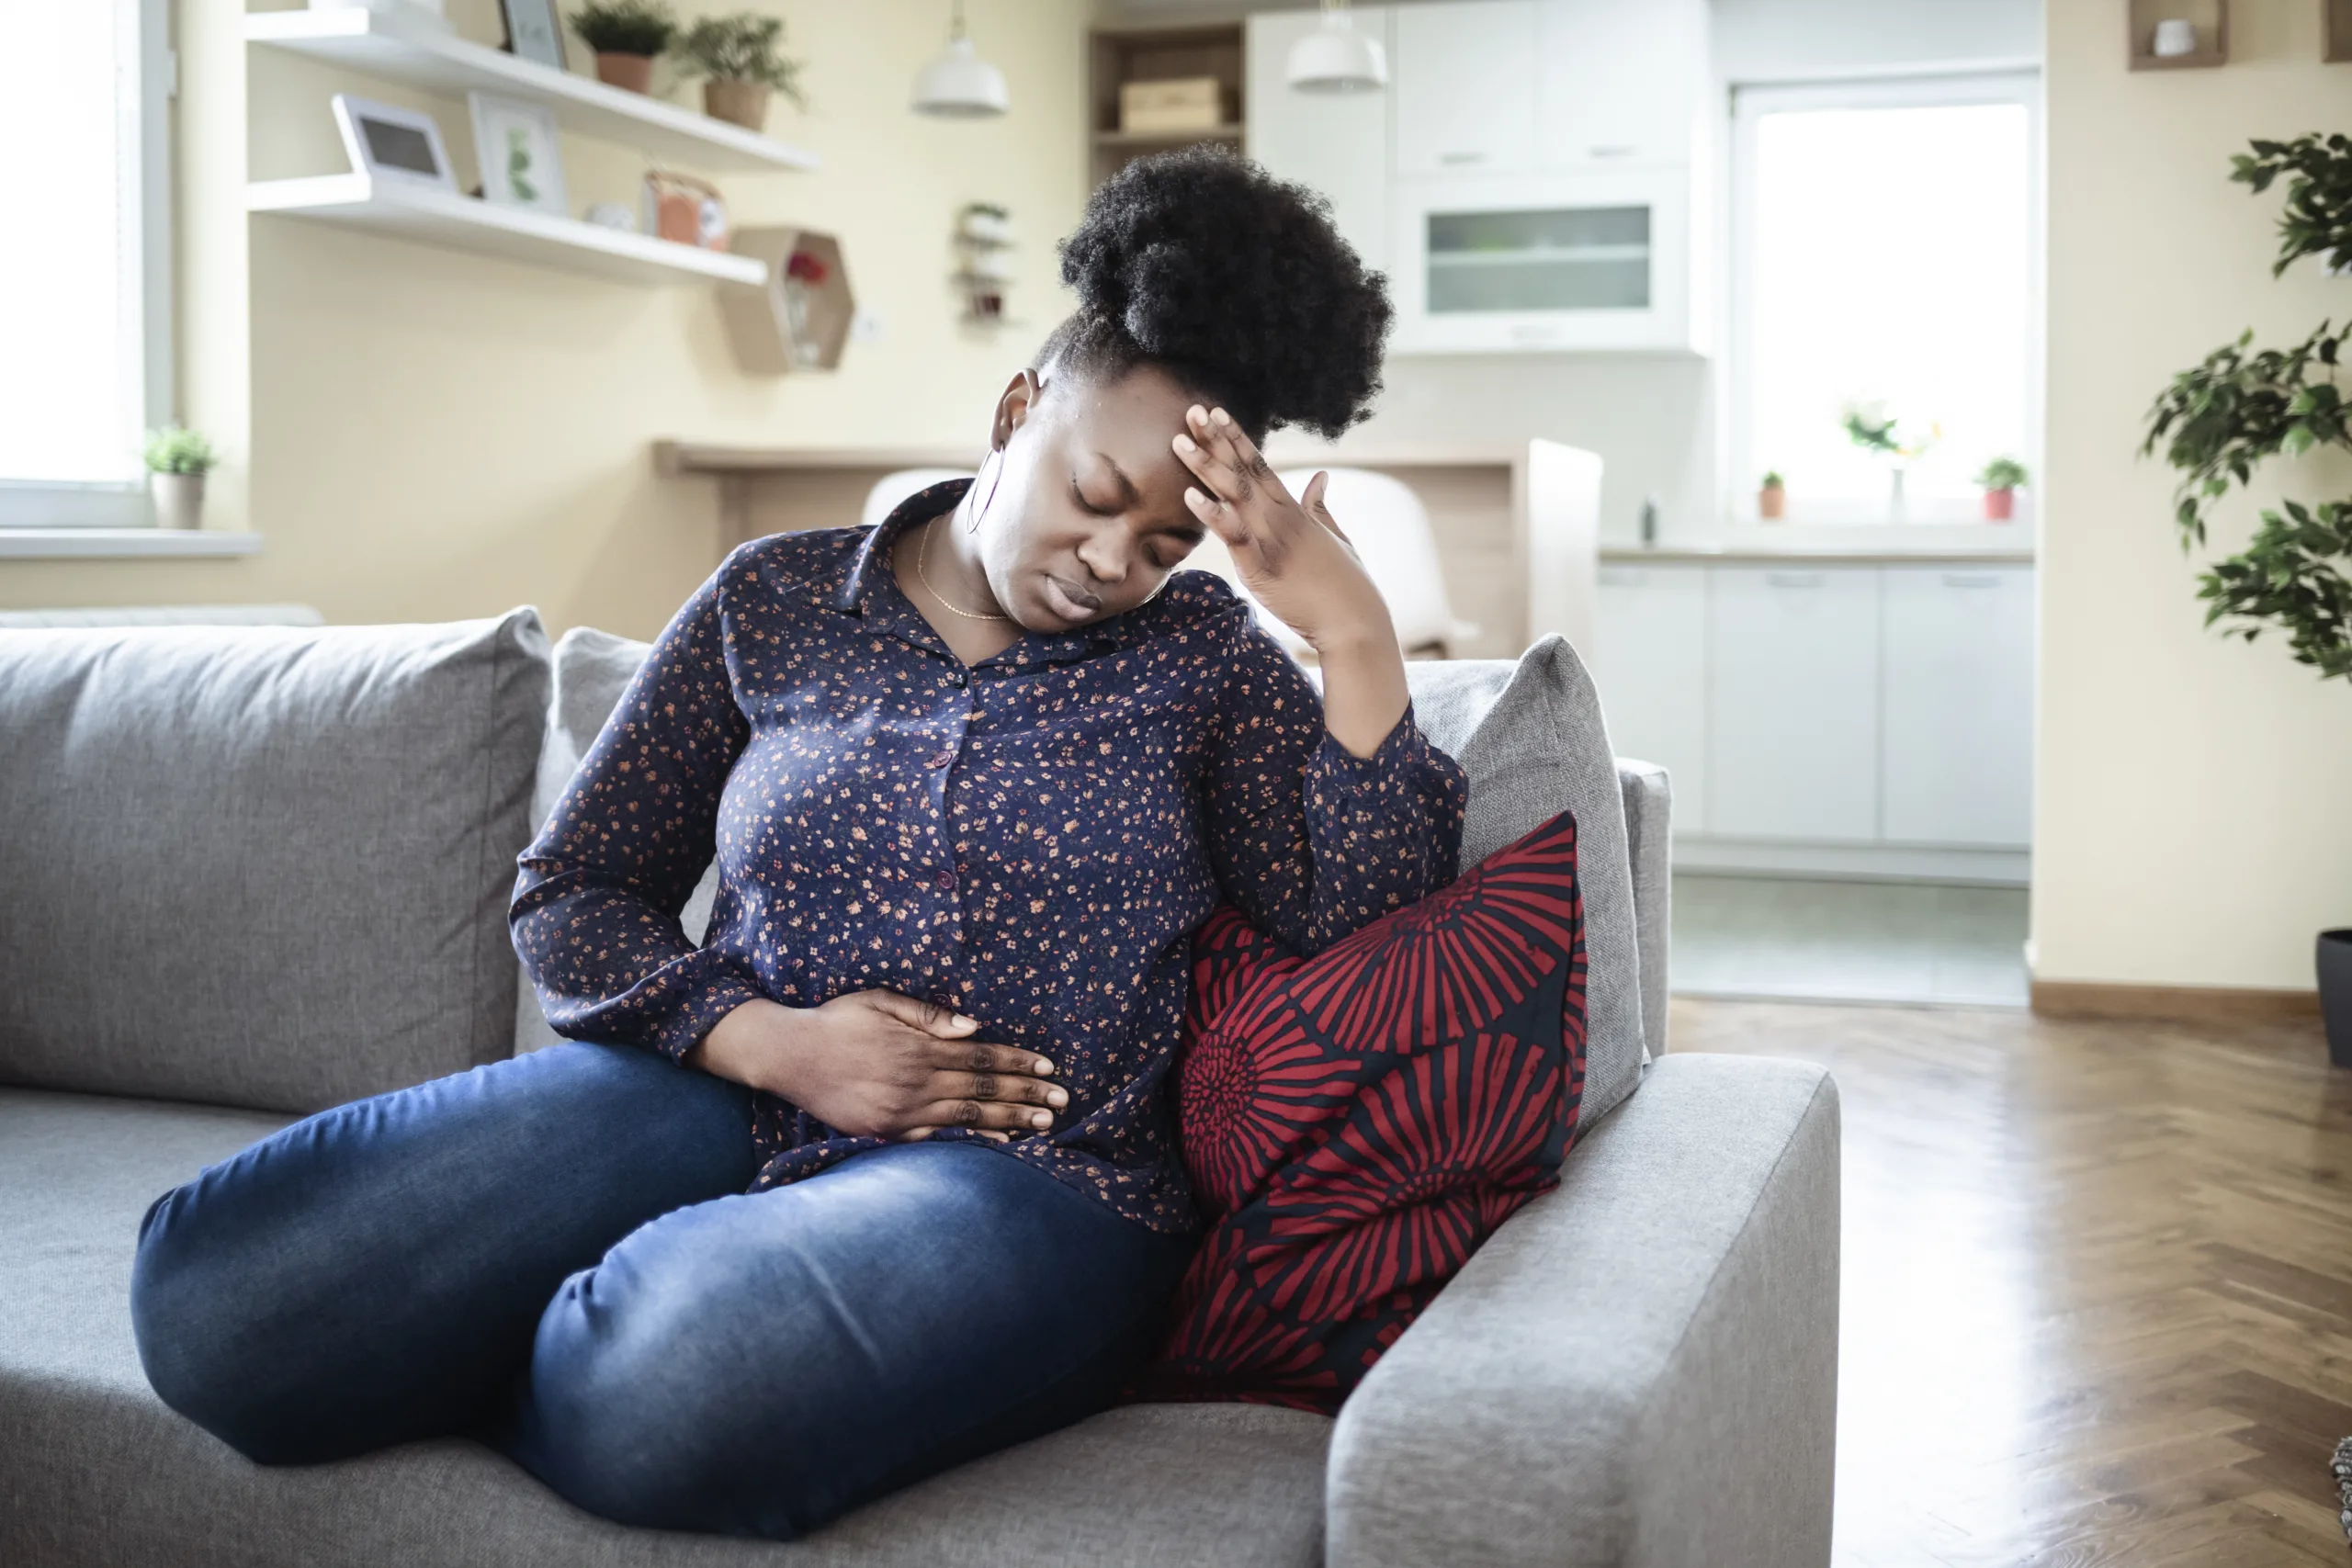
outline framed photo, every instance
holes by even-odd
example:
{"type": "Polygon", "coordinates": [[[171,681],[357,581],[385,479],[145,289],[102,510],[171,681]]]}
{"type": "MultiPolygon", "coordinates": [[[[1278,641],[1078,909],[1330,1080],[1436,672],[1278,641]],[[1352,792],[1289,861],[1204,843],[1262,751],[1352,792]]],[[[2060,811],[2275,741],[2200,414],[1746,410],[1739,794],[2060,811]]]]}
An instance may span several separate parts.
{"type": "Polygon", "coordinates": [[[332,98],[333,110],[355,171],[387,180],[456,191],[457,185],[438,126],[430,115],[339,93],[332,98]]]}
{"type": "Polygon", "coordinates": [[[484,196],[488,201],[560,217],[570,216],[554,115],[543,107],[476,92],[468,94],[470,120],[484,196]]]}
{"type": "Polygon", "coordinates": [[[506,49],[520,58],[530,60],[561,71],[566,69],[562,28],[556,13],[555,0],[499,0],[506,32],[506,49]]]}

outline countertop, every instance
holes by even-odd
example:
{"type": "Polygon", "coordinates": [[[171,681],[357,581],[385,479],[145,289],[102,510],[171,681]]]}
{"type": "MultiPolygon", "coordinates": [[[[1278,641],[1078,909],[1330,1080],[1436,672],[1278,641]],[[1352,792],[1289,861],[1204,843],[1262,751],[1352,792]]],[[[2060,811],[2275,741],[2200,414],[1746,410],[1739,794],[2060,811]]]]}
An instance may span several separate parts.
{"type": "Polygon", "coordinates": [[[1962,566],[2032,565],[2036,558],[2031,549],[1881,548],[1788,548],[1652,547],[1603,544],[1599,552],[1602,565],[1724,565],[1799,566],[1927,565],[1962,566]]]}

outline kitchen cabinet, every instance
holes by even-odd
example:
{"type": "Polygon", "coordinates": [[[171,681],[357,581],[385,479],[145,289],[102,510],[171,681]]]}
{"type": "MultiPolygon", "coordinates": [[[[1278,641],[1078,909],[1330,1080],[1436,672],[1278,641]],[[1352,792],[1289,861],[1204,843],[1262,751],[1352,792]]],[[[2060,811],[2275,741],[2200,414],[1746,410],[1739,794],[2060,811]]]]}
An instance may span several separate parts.
{"type": "Polygon", "coordinates": [[[1605,566],[1600,570],[1594,635],[1589,660],[1615,753],[1655,762],[1669,770],[1674,797],[1673,829],[1679,837],[1706,831],[1707,734],[1706,717],[1707,570],[1701,567],[1605,566]]]}
{"type": "Polygon", "coordinates": [[[1535,152],[1538,31],[1536,0],[1463,0],[1456,4],[1400,6],[1395,8],[1391,59],[1396,173],[1403,177],[1465,173],[1487,174],[1532,167],[1535,152]]]}
{"type": "Polygon", "coordinates": [[[1542,167],[1573,169],[1691,161],[1699,132],[1699,117],[1709,74],[1705,0],[1543,0],[1537,14],[1536,160],[1542,167]]]}
{"type": "Polygon", "coordinates": [[[1883,658],[1885,743],[1882,780],[1882,834],[1889,841],[2014,847],[2030,840],[2030,775],[2034,615],[2032,577],[2026,567],[1888,567],[1882,571],[1885,626],[1883,658]]]}
{"type": "Polygon", "coordinates": [[[1876,572],[1870,568],[1721,568],[1712,570],[1707,696],[1711,722],[1707,814],[1709,831],[1729,836],[1867,842],[1877,836],[1879,596],[1876,572]]]}
{"type": "MultiPolygon", "coordinates": [[[[1247,152],[1271,171],[1323,194],[1331,202],[1335,225],[1370,268],[1388,270],[1390,186],[1387,162],[1389,107],[1386,93],[1301,93],[1287,86],[1287,59],[1293,43],[1323,25],[1319,10],[1260,14],[1249,19],[1245,70],[1247,152]]],[[[1388,6],[1354,6],[1351,13],[1355,29],[1395,52],[1388,6]]]]}

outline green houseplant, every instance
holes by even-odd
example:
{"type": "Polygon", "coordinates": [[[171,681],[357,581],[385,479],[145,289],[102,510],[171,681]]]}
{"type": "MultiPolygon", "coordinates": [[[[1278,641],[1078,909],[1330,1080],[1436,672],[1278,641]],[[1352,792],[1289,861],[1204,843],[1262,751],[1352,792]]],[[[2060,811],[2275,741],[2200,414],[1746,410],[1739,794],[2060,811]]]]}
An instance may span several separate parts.
{"type": "Polygon", "coordinates": [[[2014,516],[2014,491],[2029,483],[2029,471],[2023,463],[2009,456],[1997,456],[1988,459],[1974,479],[1984,491],[1985,520],[1992,522],[2009,522],[2014,516]]]}
{"type": "Polygon", "coordinates": [[[159,524],[167,528],[192,530],[200,527],[207,474],[218,464],[218,453],[201,434],[173,424],[149,433],[142,453],[142,462],[149,473],[150,490],[159,524]]]}
{"type": "Polygon", "coordinates": [[[1779,521],[1785,516],[1786,494],[1782,476],[1776,470],[1767,470],[1761,479],[1758,494],[1758,510],[1759,520],[1779,521]]]}
{"type": "Polygon", "coordinates": [[[639,94],[650,92],[653,61],[670,47],[680,27],[667,0],[589,0],[571,16],[570,28],[594,54],[599,80],[639,94]]]}
{"type": "MultiPolygon", "coordinates": [[[[2352,429],[2336,376],[2352,324],[2339,330],[2324,321],[2301,343],[2286,349],[2255,349],[2250,330],[2175,377],[2151,405],[2142,456],[2158,452],[2179,475],[2172,517],[2184,551],[2205,545],[2213,508],[2268,459],[2331,447],[2352,451],[2352,429]]],[[[2262,512],[2248,541],[2238,550],[2211,560],[2198,581],[2207,625],[2252,643],[2266,630],[2280,635],[2292,658],[2327,678],[2352,680],[2352,498],[2310,502],[2290,499],[2262,512]]],[[[2303,256],[2323,256],[2331,269],[2352,265],[2352,138],[2336,134],[2251,142],[2251,152],[2233,157],[2231,178],[2260,194],[2283,176],[2288,180],[2274,277],[2303,256]]],[[[2320,932],[2316,965],[2332,1061],[2352,1068],[2352,929],[2320,932]]]]}
{"type": "Polygon", "coordinates": [[[797,77],[804,62],[782,55],[783,19],[749,12],[699,19],[686,29],[675,50],[686,73],[706,78],[704,92],[706,113],[757,131],[764,127],[772,93],[779,93],[803,110],[808,105],[797,77]]]}

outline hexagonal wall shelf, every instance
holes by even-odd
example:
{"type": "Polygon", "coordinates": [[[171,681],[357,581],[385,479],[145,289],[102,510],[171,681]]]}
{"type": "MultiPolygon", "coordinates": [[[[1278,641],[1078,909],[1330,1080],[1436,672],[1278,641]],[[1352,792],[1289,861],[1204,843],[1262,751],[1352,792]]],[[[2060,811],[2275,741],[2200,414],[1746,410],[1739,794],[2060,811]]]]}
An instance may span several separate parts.
{"type": "Polygon", "coordinates": [[[748,373],[775,375],[838,367],[856,308],[837,239],[822,232],[796,228],[747,228],[735,231],[729,244],[732,254],[758,260],[767,266],[768,279],[761,286],[722,284],[718,299],[738,363],[748,373]]]}

